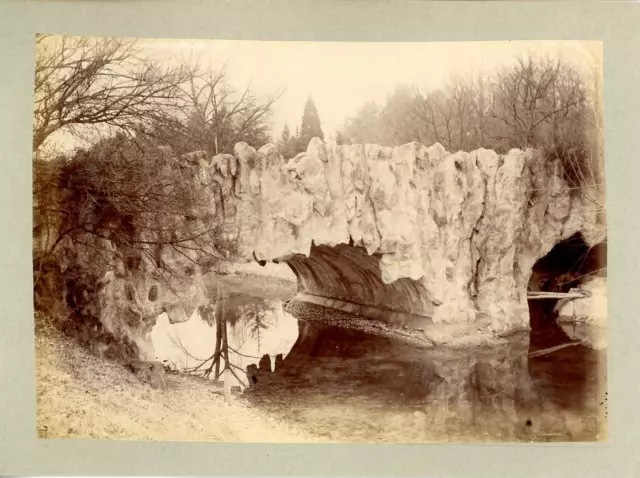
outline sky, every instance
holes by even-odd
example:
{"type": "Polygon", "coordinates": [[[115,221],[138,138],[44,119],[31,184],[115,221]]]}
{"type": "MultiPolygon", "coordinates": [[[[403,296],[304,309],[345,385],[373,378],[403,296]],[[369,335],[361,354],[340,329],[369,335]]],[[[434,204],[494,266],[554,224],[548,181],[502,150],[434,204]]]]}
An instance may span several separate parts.
{"type": "Polygon", "coordinates": [[[305,101],[310,94],[316,104],[325,134],[330,133],[339,127],[365,103],[372,100],[382,103],[399,83],[408,83],[431,88],[442,86],[452,75],[494,70],[498,66],[513,61],[517,55],[530,51],[543,54],[558,55],[569,61],[581,64],[589,55],[587,49],[598,44],[582,42],[460,42],[438,43],[369,43],[303,42],[209,41],[154,40],[145,42],[151,54],[158,57],[181,56],[199,58],[203,66],[210,64],[215,68],[228,61],[227,71],[230,83],[240,89],[251,81],[254,92],[266,95],[285,87],[285,93],[274,107],[272,124],[277,135],[286,122],[293,131],[300,122],[305,101]]]}
{"type": "Polygon", "coordinates": [[[382,104],[397,85],[405,83],[430,88],[442,87],[452,75],[494,71],[497,67],[513,61],[520,54],[530,52],[561,57],[581,68],[586,68],[594,57],[602,58],[601,44],[597,42],[559,41],[400,43],[344,42],[298,42],[143,39],[141,45],[145,54],[162,61],[172,62],[179,58],[197,60],[201,67],[217,69],[226,63],[228,81],[235,89],[242,89],[251,82],[253,92],[259,96],[268,95],[284,88],[284,93],[273,108],[272,133],[277,138],[286,122],[293,133],[300,123],[306,99],[312,95],[318,110],[325,137],[329,137],[350,117],[354,116],[362,105],[372,100],[382,104]]]}

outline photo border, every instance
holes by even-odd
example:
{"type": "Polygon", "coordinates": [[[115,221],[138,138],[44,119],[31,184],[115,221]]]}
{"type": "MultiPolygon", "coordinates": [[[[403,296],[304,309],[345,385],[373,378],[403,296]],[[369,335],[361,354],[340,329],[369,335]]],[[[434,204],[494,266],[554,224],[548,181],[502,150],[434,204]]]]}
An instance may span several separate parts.
{"type": "Polygon", "coordinates": [[[640,6],[636,3],[604,2],[439,2],[289,1],[103,0],[35,1],[4,1],[0,6],[0,66],[0,138],[0,202],[4,248],[0,248],[1,299],[3,320],[0,335],[0,475],[174,475],[333,476],[586,476],[640,476],[638,417],[640,362],[638,358],[640,296],[637,292],[639,231],[635,208],[640,204],[640,95],[637,90],[640,83],[640,6]],[[614,344],[608,352],[609,440],[599,443],[546,444],[418,445],[312,444],[289,445],[145,442],[38,439],[36,432],[31,242],[32,238],[31,177],[32,92],[36,33],[61,33],[70,35],[210,39],[311,41],[461,41],[528,40],[595,40],[604,42],[605,173],[608,222],[609,343],[614,344]]]}

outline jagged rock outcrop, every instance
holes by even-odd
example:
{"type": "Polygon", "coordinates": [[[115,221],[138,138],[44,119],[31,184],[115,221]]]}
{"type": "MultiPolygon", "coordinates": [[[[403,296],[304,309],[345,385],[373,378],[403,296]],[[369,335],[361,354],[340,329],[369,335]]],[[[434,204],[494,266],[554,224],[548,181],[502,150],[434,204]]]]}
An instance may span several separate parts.
{"type": "MultiPolygon", "coordinates": [[[[138,347],[138,357],[144,360],[155,360],[155,355],[151,341],[150,335],[157,318],[161,313],[166,313],[171,323],[179,323],[188,320],[198,306],[207,304],[206,292],[201,273],[195,267],[189,271],[193,275],[184,277],[170,274],[163,278],[147,264],[134,271],[125,271],[124,265],[120,261],[116,261],[116,270],[108,271],[102,279],[103,286],[98,293],[98,304],[97,313],[101,320],[104,330],[112,334],[118,339],[129,337],[138,347]]],[[[164,260],[172,267],[189,266],[184,258],[170,257],[167,253],[164,260]]]]}
{"type": "Polygon", "coordinates": [[[286,163],[271,144],[256,151],[242,143],[235,148],[240,164],[255,164],[259,167],[239,176],[249,203],[256,206],[252,234],[245,239],[244,250],[252,250],[256,260],[287,261],[299,278],[300,292],[429,318],[435,324],[471,324],[477,321],[486,322],[486,330],[495,336],[528,327],[527,286],[533,265],[557,243],[579,231],[591,242],[602,241],[606,230],[577,190],[571,190],[562,177],[560,162],[547,160],[540,152],[513,150],[502,156],[489,150],[448,154],[441,145],[426,147],[415,142],[391,149],[370,144],[338,146],[314,139],[306,151],[286,163]]]}
{"type": "MultiPolygon", "coordinates": [[[[73,335],[96,344],[92,350],[99,355],[125,362],[155,359],[150,334],[158,316],[165,311],[172,323],[188,321],[196,307],[207,303],[201,268],[194,265],[197,253],[186,248],[171,247],[176,233],[176,215],[151,209],[138,214],[144,217],[132,218],[123,213],[115,214],[99,199],[95,199],[93,208],[86,206],[78,210],[84,216],[77,218],[71,230],[81,230],[75,235],[60,234],[60,244],[48,261],[54,264],[45,270],[46,276],[38,277],[40,286],[36,291],[36,305],[61,314],[66,310],[70,313],[64,328],[73,335]],[[147,226],[136,230],[139,223],[147,226]]],[[[149,167],[158,183],[171,178],[187,190],[199,191],[199,205],[206,203],[212,217],[215,213],[215,189],[202,187],[203,153],[193,153],[182,158],[175,158],[165,149],[160,149],[149,161],[149,167]]],[[[68,194],[75,189],[62,187],[59,194],[68,194]]],[[[66,198],[66,203],[73,205],[76,198],[66,198]]],[[[183,210],[184,215],[192,215],[193,211],[183,210]]],[[[86,158],[78,157],[74,160],[81,163],[86,158]]],[[[206,220],[207,216],[201,216],[200,221],[206,220]]],[[[202,227],[195,222],[194,228],[202,227]]]]}
{"type": "MultiPolygon", "coordinates": [[[[199,240],[207,241],[224,257],[242,261],[287,262],[299,279],[298,301],[316,297],[323,307],[335,305],[358,315],[424,331],[430,341],[442,344],[469,331],[479,337],[467,343],[485,342],[528,327],[527,286],[533,265],[558,242],[580,231],[592,244],[603,240],[606,231],[591,208],[586,205],[579,190],[570,190],[562,177],[560,164],[533,150],[513,150],[503,156],[487,149],[450,154],[439,144],[427,147],[415,142],[393,148],[374,145],[338,145],[313,138],[307,150],[286,162],[272,144],[256,150],[243,142],[236,145],[233,155],[223,154],[210,159],[200,152],[169,161],[159,174],[183,174],[186,187],[203,195],[195,215],[208,218],[219,226],[199,240]]],[[[115,336],[128,336],[138,344],[143,356],[150,355],[148,335],[158,314],[168,312],[171,322],[185,321],[196,307],[207,301],[201,277],[203,270],[166,246],[159,251],[162,262],[187,273],[179,278],[162,276],[146,258],[132,267],[118,257],[99,279],[100,287],[90,292],[87,306],[115,336]]],[[[116,247],[107,240],[101,247],[116,247]]]]}

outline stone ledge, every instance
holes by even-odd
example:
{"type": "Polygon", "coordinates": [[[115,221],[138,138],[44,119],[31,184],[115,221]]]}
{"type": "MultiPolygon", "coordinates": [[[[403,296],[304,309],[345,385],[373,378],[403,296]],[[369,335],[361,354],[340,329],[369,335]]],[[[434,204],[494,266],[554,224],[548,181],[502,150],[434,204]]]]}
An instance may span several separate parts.
{"type": "MultiPolygon", "coordinates": [[[[462,349],[476,347],[501,345],[509,343],[509,338],[496,335],[487,330],[488,321],[480,321],[470,324],[429,324],[420,329],[396,324],[346,311],[340,308],[333,308],[329,304],[348,304],[341,301],[303,294],[299,294],[286,304],[286,311],[302,321],[319,323],[324,326],[355,330],[365,333],[389,338],[414,347],[426,349],[440,346],[450,348],[458,348],[462,349]],[[314,301],[306,301],[306,297],[314,301]]],[[[355,304],[349,304],[350,311],[354,309],[355,304]]],[[[385,312],[381,310],[380,315],[385,312]]]]}
{"type": "Polygon", "coordinates": [[[294,299],[299,301],[313,304],[340,311],[360,317],[377,320],[418,330],[422,330],[433,323],[431,317],[415,314],[411,314],[391,309],[373,307],[339,299],[320,296],[303,292],[296,295],[294,299]]]}

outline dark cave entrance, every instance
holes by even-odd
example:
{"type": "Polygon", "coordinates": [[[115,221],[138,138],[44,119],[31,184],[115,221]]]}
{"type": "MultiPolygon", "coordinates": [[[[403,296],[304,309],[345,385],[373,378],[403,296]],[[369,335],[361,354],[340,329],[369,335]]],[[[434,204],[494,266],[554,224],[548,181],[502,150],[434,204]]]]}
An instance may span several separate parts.
{"type": "Polygon", "coordinates": [[[532,275],[529,285],[529,290],[534,290],[554,292],[566,292],[570,289],[579,285],[580,281],[589,276],[594,275],[606,276],[606,262],[607,258],[606,241],[591,247],[584,241],[582,234],[577,233],[567,239],[559,243],[545,256],[538,260],[534,266],[532,275]]]}
{"type": "MultiPolygon", "coordinates": [[[[543,394],[546,401],[566,410],[574,408],[592,407],[601,380],[600,376],[601,364],[605,359],[602,351],[595,350],[583,343],[575,345],[576,337],[571,337],[557,324],[554,309],[560,299],[534,299],[528,301],[530,317],[530,330],[529,353],[548,350],[550,353],[528,358],[528,372],[539,393],[543,394]],[[555,347],[566,347],[552,351],[555,347]]],[[[529,290],[549,292],[567,292],[594,276],[606,277],[607,251],[605,242],[590,247],[585,242],[581,234],[577,234],[558,244],[534,265],[529,290]]]]}
{"type": "MultiPolygon", "coordinates": [[[[593,276],[606,277],[607,253],[606,241],[590,247],[585,241],[582,234],[578,232],[569,238],[555,245],[553,249],[545,256],[538,260],[534,266],[528,288],[531,291],[556,292],[568,292],[593,276]]],[[[535,299],[529,300],[530,320],[533,340],[536,331],[540,329],[548,329],[553,323],[553,310],[559,299],[535,299]]]]}

